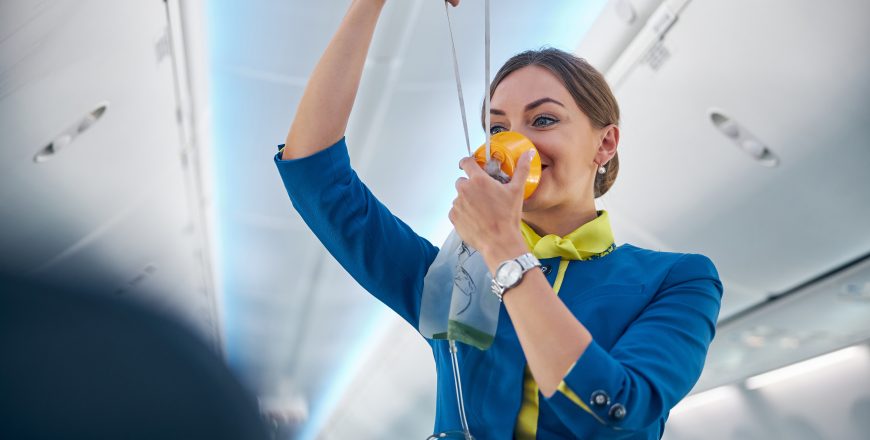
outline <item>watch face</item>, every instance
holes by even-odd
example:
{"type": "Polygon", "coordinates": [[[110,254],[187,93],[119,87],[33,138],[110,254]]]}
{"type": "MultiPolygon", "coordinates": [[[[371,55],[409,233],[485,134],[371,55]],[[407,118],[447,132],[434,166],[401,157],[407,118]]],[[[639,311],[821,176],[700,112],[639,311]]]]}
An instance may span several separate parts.
{"type": "Polygon", "coordinates": [[[501,286],[508,287],[512,286],[522,277],[522,268],[518,262],[514,261],[510,261],[501,265],[498,269],[496,275],[496,280],[501,286]]]}

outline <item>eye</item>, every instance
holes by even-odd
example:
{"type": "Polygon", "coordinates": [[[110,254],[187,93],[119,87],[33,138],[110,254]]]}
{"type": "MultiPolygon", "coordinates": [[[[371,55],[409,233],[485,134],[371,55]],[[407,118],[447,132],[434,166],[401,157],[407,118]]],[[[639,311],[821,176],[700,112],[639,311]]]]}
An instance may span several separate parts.
{"type": "Polygon", "coordinates": [[[496,125],[492,125],[494,126],[491,126],[490,130],[491,136],[500,132],[507,131],[507,129],[501,126],[496,125]]]}
{"type": "Polygon", "coordinates": [[[532,125],[536,127],[548,127],[560,121],[555,118],[547,115],[542,115],[537,117],[536,117],[532,125]]]}

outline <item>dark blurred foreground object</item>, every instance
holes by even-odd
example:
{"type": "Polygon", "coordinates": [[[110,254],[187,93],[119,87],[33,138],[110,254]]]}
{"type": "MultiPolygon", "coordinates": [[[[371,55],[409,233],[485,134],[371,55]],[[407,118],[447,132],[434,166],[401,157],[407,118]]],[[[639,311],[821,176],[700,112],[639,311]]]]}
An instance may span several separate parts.
{"type": "Polygon", "coordinates": [[[172,320],[137,305],[72,289],[61,291],[0,277],[0,439],[265,439],[266,435],[255,403],[219,358],[185,328],[172,320]]]}

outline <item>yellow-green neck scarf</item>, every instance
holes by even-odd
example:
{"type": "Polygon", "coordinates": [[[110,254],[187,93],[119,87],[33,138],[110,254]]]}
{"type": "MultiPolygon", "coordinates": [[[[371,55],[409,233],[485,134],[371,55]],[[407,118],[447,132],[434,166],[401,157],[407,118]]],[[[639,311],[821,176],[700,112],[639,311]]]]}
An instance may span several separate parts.
{"type": "Polygon", "coordinates": [[[569,260],[585,260],[597,258],[605,255],[615,249],[613,236],[609,221],[608,213],[603,210],[598,212],[598,216],[567,235],[562,237],[552,234],[541,237],[529,226],[525,222],[521,222],[521,231],[529,247],[534,255],[540,259],[558,257],[569,260]]]}

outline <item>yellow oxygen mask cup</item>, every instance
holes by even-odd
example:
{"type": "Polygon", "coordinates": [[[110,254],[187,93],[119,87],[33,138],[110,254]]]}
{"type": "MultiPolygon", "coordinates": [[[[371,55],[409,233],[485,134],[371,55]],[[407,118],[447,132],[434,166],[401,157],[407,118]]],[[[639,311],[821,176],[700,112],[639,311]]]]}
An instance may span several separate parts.
{"type": "MultiPolygon", "coordinates": [[[[491,160],[487,163],[485,143],[472,154],[476,161],[489,175],[503,183],[509,182],[515,173],[519,159],[528,151],[535,148],[534,144],[526,137],[518,132],[504,131],[491,136],[490,145],[490,154],[491,160]]],[[[531,168],[524,186],[524,199],[528,199],[538,186],[542,171],[540,155],[536,153],[531,162],[531,168]]]]}

